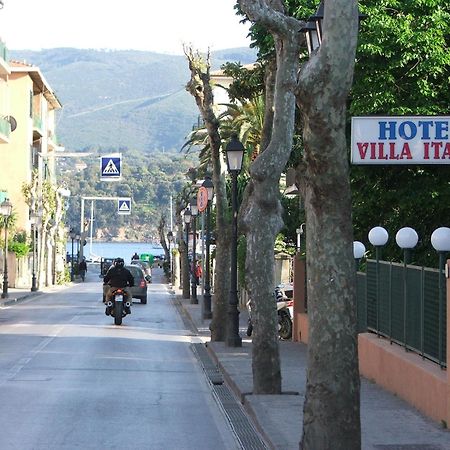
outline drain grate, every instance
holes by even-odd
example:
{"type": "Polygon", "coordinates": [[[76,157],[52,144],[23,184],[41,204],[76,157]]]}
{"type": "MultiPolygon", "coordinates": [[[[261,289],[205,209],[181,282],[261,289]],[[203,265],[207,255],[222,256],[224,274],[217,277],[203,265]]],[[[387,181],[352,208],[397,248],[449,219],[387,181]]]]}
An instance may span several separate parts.
{"type": "Polygon", "coordinates": [[[396,444],[392,445],[374,445],[375,449],[380,450],[444,450],[441,446],[437,446],[432,444],[396,444]]]}
{"type": "Polygon", "coordinates": [[[192,344],[193,350],[197,357],[200,361],[205,372],[210,382],[214,385],[218,385],[223,384],[223,377],[221,373],[217,367],[213,362],[208,354],[208,352],[203,344],[199,343],[200,344],[192,344]]]}
{"type": "Polygon", "coordinates": [[[243,410],[241,406],[233,396],[229,388],[225,385],[215,385],[213,389],[214,394],[221,405],[236,436],[241,445],[243,450],[266,450],[267,447],[256,431],[245,412],[243,410]]]}
{"type": "Polygon", "coordinates": [[[235,435],[243,450],[267,450],[267,447],[256,430],[243,409],[230,390],[224,383],[223,377],[216,365],[212,361],[204,344],[192,344],[191,346],[194,353],[201,363],[205,373],[212,385],[212,391],[216,400],[221,406],[233,430],[235,435]]]}

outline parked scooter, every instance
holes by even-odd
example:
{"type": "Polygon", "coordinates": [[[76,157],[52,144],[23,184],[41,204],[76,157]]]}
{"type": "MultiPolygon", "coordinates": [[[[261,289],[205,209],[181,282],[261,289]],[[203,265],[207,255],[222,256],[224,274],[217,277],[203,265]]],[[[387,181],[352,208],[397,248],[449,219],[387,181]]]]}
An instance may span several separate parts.
{"type": "Polygon", "coordinates": [[[123,288],[118,288],[113,291],[111,300],[106,302],[106,309],[105,314],[114,317],[114,321],[115,325],[121,325],[123,317],[131,313],[130,306],[131,308],[131,302],[128,297],[123,288]]]}
{"type": "MultiPolygon", "coordinates": [[[[277,304],[278,328],[278,333],[280,338],[286,340],[291,339],[292,335],[293,301],[285,296],[279,285],[275,289],[275,296],[277,304]]],[[[251,336],[253,331],[253,327],[250,301],[247,302],[247,307],[249,315],[248,321],[247,332],[247,336],[251,336]]]]}

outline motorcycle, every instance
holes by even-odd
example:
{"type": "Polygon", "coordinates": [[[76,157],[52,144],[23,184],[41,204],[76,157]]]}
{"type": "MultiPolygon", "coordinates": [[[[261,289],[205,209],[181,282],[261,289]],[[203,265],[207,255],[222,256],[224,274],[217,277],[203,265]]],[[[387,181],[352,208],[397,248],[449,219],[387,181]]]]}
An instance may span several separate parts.
{"type": "MultiPolygon", "coordinates": [[[[286,297],[282,290],[280,286],[275,287],[275,296],[277,304],[278,328],[278,334],[280,338],[286,340],[291,339],[292,335],[292,330],[293,304],[293,300],[286,297]]],[[[247,336],[251,337],[253,329],[253,325],[251,315],[251,308],[250,301],[247,302],[247,307],[249,314],[247,330],[247,336]]]]}
{"type": "Polygon", "coordinates": [[[113,291],[112,295],[112,299],[106,302],[106,307],[105,314],[114,317],[114,325],[121,325],[123,317],[131,313],[130,306],[131,308],[131,302],[128,298],[126,293],[123,288],[118,288],[113,291]]]}

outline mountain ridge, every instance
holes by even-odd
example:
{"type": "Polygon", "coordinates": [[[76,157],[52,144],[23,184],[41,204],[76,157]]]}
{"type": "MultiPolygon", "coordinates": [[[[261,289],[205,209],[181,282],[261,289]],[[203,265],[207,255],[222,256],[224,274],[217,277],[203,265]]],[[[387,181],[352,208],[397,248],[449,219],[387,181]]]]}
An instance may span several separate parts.
{"type": "MultiPolygon", "coordinates": [[[[64,106],[57,116],[57,133],[60,144],[73,151],[97,148],[112,150],[131,148],[146,153],[157,151],[179,151],[198,116],[198,110],[193,98],[184,88],[190,77],[186,56],[172,55],[136,50],[80,49],[62,47],[37,51],[27,50],[10,50],[11,59],[24,60],[38,67],[64,106]]],[[[210,55],[213,70],[230,61],[246,64],[256,61],[256,51],[248,48],[218,50],[210,55]]]]}

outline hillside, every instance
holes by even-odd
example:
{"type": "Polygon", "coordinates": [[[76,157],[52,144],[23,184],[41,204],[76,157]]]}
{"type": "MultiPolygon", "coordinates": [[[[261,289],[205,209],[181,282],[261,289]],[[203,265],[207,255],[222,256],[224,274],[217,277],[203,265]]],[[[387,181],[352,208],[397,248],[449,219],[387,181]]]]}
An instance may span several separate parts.
{"type": "MultiPolygon", "coordinates": [[[[187,134],[197,120],[198,110],[191,96],[186,92],[184,87],[190,77],[186,57],[131,50],[123,51],[64,48],[56,48],[39,51],[11,51],[11,59],[24,60],[39,67],[64,106],[58,117],[57,133],[60,143],[70,150],[80,150],[93,147],[107,149],[131,148],[147,153],[159,150],[174,151],[181,147],[187,134]]],[[[212,67],[217,68],[227,61],[239,61],[243,64],[255,61],[255,50],[243,48],[218,51],[212,54],[212,67]]]]}

